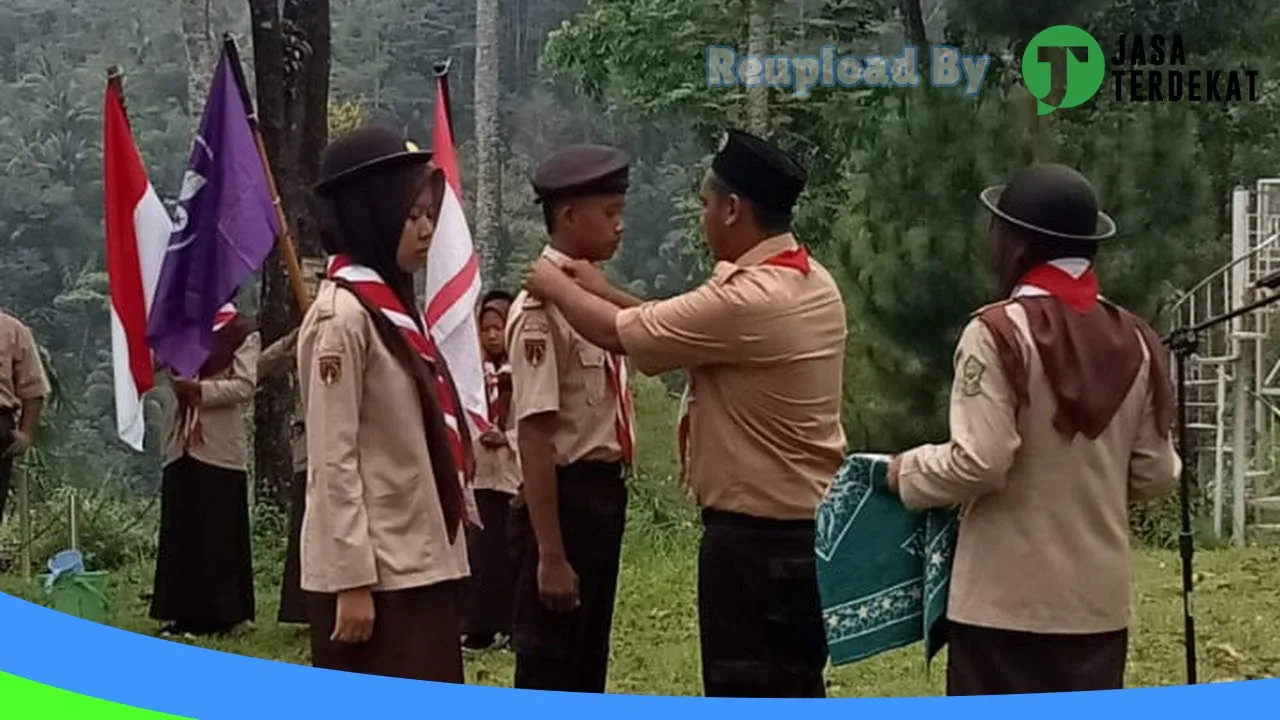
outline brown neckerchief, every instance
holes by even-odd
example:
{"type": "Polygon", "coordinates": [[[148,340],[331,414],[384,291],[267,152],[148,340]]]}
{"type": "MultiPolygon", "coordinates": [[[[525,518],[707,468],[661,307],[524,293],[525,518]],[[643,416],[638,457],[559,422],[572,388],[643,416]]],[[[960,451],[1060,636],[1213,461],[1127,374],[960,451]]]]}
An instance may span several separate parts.
{"type": "MultiPolygon", "coordinates": [[[[1149,383],[1153,397],[1156,431],[1163,435],[1171,431],[1173,418],[1173,396],[1162,346],[1154,331],[1140,318],[1121,308],[1102,301],[1090,312],[1079,312],[1050,296],[1033,296],[1014,299],[1025,311],[1029,330],[1057,404],[1054,420],[1055,429],[1070,440],[1078,432],[1092,441],[1107,427],[1125,399],[1141,367],[1144,344],[1149,356],[1149,383]]],[[[1003,371],[1014,390],[1020,410],[1027,402],[1027,373],[1023,355],[1024,339],[1006,312],[1006,303],[987,308],[978,317],[993,335],[1003,371]]]]}
{"type": "MultiPolygon", "coordinates": [[[[434,380],[426,363],[408,344],[397,328],[393,326],[380,309],[370,304],[345,280],[336,277],[333,282],[353,295],[367,312],[380,339],[410,376],[417,392],[429,455],[450,543],[454,543],[465,516],[463,490],[457,481],[459,469],[455,467],[447,429],[440,404],[435,395],[434,380]]],[[[462,421],[459,428],[464,448],[471,448],[468,424],[462,421]]],[[[463,469],[468,482],[474,473],[474,460],[468,450],[469,466],[463,469]]],[[[455,407],[463,408],[450,376],[448,384],[455,396],[455,407]]]]}

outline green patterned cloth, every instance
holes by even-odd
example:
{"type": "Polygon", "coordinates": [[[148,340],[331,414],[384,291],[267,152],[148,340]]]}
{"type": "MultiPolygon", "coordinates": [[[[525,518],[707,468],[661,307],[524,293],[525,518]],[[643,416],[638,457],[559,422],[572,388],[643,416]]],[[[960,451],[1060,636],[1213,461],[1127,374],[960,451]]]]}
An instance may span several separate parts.
{"type": "Polygon", "coordinates": [[[945,619],[950,575],[958,527],[958,512],[953,509],[909,511],[886,485],[889,456],[856,454],[847,457],[817,513],[816,555],[818,579],[831,662],[835,665],[847,664],[924,639],[927,661],[932,659],[945,642],[945,619]]]}

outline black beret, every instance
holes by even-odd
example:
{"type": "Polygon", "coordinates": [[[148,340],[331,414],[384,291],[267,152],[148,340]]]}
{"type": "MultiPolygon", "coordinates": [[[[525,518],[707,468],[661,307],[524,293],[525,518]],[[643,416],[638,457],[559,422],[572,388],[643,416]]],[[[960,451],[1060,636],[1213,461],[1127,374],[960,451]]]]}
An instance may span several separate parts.
{"type": "Polygon", "coordinates": [[[545,203],[568,198],[601,194],[626,194],[629,184],[629,169],[630,159],[626,153],[614,147],[588,144],[566,146],[554,152],[539,165],[530,181],[539,202],[545,203]]]}
{"type": "Polygon", "coordinates": [[[432,159],[432,152],[421,150],[399,131],[389,127],[374,124],[365,126],[350,132],[331,142],[325,149],[321,157],[320,180],[316,183],[315,191],[324,194],[341,183],[361,176],[373,170],[403,164],[425,164],[432,159]]]}
{"type": "Polygon", "coordinates": [[[792,156],[765,140],[739,130],[729,130],[724,142],[712,163],[712,172],[732,190],[765,208],[778,213],[790,213],[807,180],[807,172],[792,156]]]}
{"type": "Polygon", "coordinates": [[[1064,164],[1044,163],[1025,169],[1014,176],[1008,184],[989,187],[980,194],[980,199],[990,212],[1008,222],[1043,236],[1072,241],[1101,241],[1116,235],[1116,225],[1112,218],[1099,209],[1099,203],[1092,185],[1084,175],[1064,164]]]}

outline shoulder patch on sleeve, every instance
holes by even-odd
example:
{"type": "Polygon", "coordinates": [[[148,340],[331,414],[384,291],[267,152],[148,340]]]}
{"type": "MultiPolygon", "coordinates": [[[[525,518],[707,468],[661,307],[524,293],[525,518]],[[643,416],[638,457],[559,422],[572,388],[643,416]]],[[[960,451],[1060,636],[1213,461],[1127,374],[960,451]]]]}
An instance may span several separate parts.
{"type": "Polygon", "coordinates": [[[526,361],[533,367],[539,367],[545,358],[547,339],[544,335],[540,337],[524,337],[522,341],[523,350],[526,361]]]}
{"type": "Polygon", "coordinates": [[[962,391],[965,396],[973,397],[982,394],[981,382],[986,370],[986,364],[975,355],[968,355],[964,360],[961,367],[962,381],[962,391]]]}
{"type": "Polygon", "coordinates": [[[540,366],[544,361],[551,334],[551,324],[546,312],[540,309],[535,309],[523,312],[516,335],[516,339],[521,345],[520,349],[527,363],[534,368],[540,366]]]}
{"type": "Polygon", "coordinates": [[[333,386],[341,380],[342,370],[342,355],[331,353],[322,355],[317,358],[317,369],[320,380],[326,386],[333,386]]]}

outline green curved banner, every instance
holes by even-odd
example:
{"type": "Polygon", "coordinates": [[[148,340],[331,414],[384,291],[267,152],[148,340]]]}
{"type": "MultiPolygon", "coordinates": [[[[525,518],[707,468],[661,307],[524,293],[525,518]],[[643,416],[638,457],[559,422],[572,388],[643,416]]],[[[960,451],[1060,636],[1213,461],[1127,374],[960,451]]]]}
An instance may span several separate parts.
{"type": "Polygon", "coordinates": [[[64,718],[79,720],[195,720],[114,703],[47,686],[8,674],[0,672],[0,716],[10,720],[60,720],[64,718]]]}

